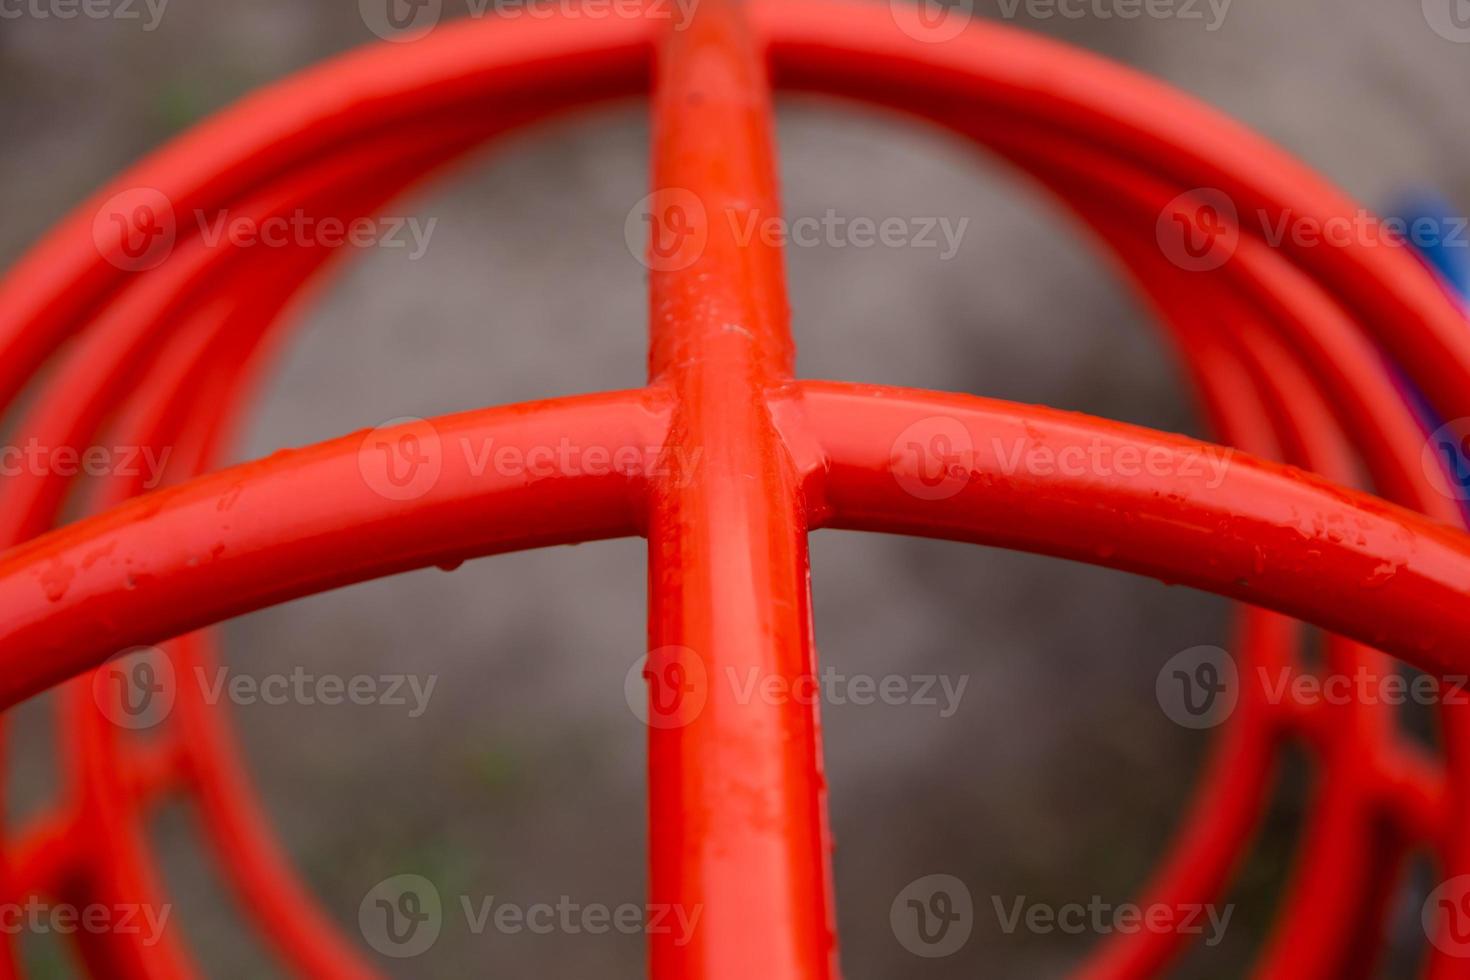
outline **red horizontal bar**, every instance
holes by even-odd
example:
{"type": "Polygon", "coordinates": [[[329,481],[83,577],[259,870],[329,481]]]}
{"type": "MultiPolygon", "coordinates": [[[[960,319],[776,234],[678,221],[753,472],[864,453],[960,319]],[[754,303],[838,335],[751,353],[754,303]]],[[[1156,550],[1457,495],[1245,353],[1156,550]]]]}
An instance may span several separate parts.
{"type": "Polygon", "coordinates": [[[1085,416],[967,396],[813,381],[802,386],[813,433],[828,454],[829,468],[821,526],[949,538],[1065,557],[1190,585],[1283,612],[1368,644],[1433,673],[1470,671],[1470,535],[1299,470],[1234,453],[1223,467],[1220,447],[1085,416]],[[928,453],[927,434],[964,437],[952,458],[963,469],[952,494],[927,500],[912,494],[915,440],[928,453]],[[1095,456],[1104,457],[1111,472],[1090,465],[1095,456]],[[1149,453],[1158,453],[1157,464],[1142,465],[1149,453]]]}
{"type": "Polygon", "coordinates": [[[153,494],[29,542],[0,557],[0,706],[9,706],[132,645],[157,642],[253,609],[388,574],[506,551],[638,534],[643,526],[643,478],[617,467],[645,468],[664,440],[664,403],[655,393],[623,392],[487,410],[357,434],[202,477],[183,486],[153,494]],[[557,469],[562,446],[577,454],[574,467],[557,469]],[[386,473],[387,464],[413,482],[396,487],[386,473]],[[497,471],[496,452],[522,462],[497,471]],[[539,458],[546,467],[527,470],[539,458]]]}

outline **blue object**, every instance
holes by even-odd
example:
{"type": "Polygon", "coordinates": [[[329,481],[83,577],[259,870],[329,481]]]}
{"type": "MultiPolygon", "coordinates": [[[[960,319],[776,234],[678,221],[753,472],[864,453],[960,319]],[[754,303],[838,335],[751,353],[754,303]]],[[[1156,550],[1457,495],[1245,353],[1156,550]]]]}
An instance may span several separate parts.
{"type": "Polygon", "coordinates": [[[1470,301],[1470,226],[1466,216],[1455,208],[1447,198],[1435,191],[1426,188],[1405,193],[1388,214],[1402,221],[1407,229],[1405,236],[1416,250],[1464,300],[1470,301]]]}
{"type": "MultiPolygon", "coordinates": [[[[1437,272],[1449,290],[1461,299],[1470,314],[1470,233],[1465,216],[1458,213],[1447,198],[1435,191],[1425,188],[1404,194],[1386,214],[1403,222],[1406,230],[1404,236],[1417,253],[1437,272]]],[[[1418,415],[1425,434],[1437,433],[1442,422],[1421,394],[1410,385],[1407,378],[1395,368],[1399,387],[1410,406],[1418,415]]],[[[1470,487],[1470,473],[1461,472],[1464,460],[1447,444],[1450,455],[1442,464],[1453,486],[1470,487]]],[[[1461,496],[1458,502],[1467,522],[1470,523],[1470,499],[1461,496]]]]}

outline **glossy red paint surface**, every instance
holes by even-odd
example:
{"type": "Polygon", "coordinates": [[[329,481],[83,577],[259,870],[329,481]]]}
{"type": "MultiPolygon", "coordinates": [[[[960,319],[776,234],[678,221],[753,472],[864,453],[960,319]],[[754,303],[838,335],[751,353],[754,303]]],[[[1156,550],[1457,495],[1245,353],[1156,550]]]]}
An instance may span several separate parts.
{"type": "Polygon", "coordinates": [[[794,363],[780,250],[760,240],[740,242],[738,228],[779,216],[765,66],[737,2],[703,3],[690,26],[667,34],[656,70],[651,250],[651,386],[668,389],[676,399],[666,445],[697,463],[691,478],[654,481],[649,487],[649,739],[651,902],[700,916],[692,942],[680,944],[672,933],[651,935],[650,964],[654,976],[724,978],[834,975],[836,953],[816,704],[807,698],[742,697],[746,678],[770,679],[789,691],[815,673],[802,475],[772,417],[771,402],[790,386],[794,363]]]}
{"type": "MultiPolygon", "coordinates": [[[[0,498],[0,656],[0,707],[63,682],[64,794],[47,817],[12,832],[5,889],[85,901],[164,901],[143,831],[153,802],[178,791],[195,798],[222,866],[287,970],[313,978],[373,976],[367,956],[333,930],[274,845],[219,711],[186,693],[164,740],[143,744],[102,717],[85,672],[128,646],[165,641],[177,665],[209,662],[208,625],[248,610],[384,574],[524,548],[643,533],[650,546],[650,901],[700,912],[693,943],[651,936],[650,971],[655,978],[821,978],[838,975],[819,720],[804,699],[742,699],[728,678],[753,674],[791,688],[815,670],[807,563],[807,533],[823,527],[927,535],[1035,551],[1184,583],[1241,599],[1240,661],[1302,671],[1300,619],[1338,632],[1326,655],[1334,669],[1389,671],[1388,653],[1431,671],[1470,672],[1470,545],[1453,502],[1432,489],[1420,461],[1423,437],[1376,351],[1389,350],[1446,419],[1470,415],[1470,329],[1434,279],[1400,247],[1272,248],[1245,234],[1219,269],[1203,274],[1169,262],[1155,234],[1159,217],[1198,220],[1178,194],[1212,186],[1246,213],[1349,216],[1354,204],[1280,151],[1184,96],[1100,59],[982,21],[940,44],[901,30],[885,5],[816,0],[705,0],[681,31],[662,20],[570,18],[443,26],[419,42],[364,49],[269,89],[183,137],[97,193],[0,283],[0,403],[10,405],[45,360],[60,357],[18,432],[81,449],[109,433],[139,445],[182,447],[161,492],[114,479],[91,502],[104,513],[51,532],[70,487],[53,474],[8,481],[0,498]],[[176,214],[230,209],[263,217],[301,206],[342,217],[369,213],[483,140],[565,109],[644,91],[652,82],[655,138],[650,224],[650,381],[647,389],[493,409],[365,433],[210,473],[293,304],[333,258],[325,248],[290,248],[268,256],[207,247],[184,234],[156,269],[132,272],[105,230],[117,196],[148,187],[176,214]],[[1156,308],[1225,448],[1050,410],[957,395],[796,380],[779,249],[735,234],[752,219],[778,217],[767,71],[776,86],[862,100],[925,118],[1016,163],[1073,211],[1156,308]],[[530,454],[563,440],[644,461],[617,471],[476,472],[456,445],[490,438],[530,454]],[[648,450],[692,465],[647,467],[648,450]],[[1121,459],[1157,464],[1124,476],[1121,459]]],[[[1257,976],[1338,978],[1370,975],[1399,863],[1410,846],[1427,847],[1445,878],[1470,872],[1470,754],[1464,710],[1445,708],[1443,759],[1411,743],[1377,705],[1289,710],[1247,687],[1145,901],[1175,905],[1216,900],[1253,835],[1283,743],[1301,739],[1322,767],[1308,835],[1257,976]]],[[[149,948],[124,935],[92,936],[79,947],[91,973],[115,978],[199,975],[180,935],[149,948]]],[[[1080,969],[1086,977],[1151,977],[1172,963],[1185,936],[1148,932],[1110,937],[1080,969]]],[[[1433,951],[1428,976],[1465,976],[1469,961],[1433,951]]]]}

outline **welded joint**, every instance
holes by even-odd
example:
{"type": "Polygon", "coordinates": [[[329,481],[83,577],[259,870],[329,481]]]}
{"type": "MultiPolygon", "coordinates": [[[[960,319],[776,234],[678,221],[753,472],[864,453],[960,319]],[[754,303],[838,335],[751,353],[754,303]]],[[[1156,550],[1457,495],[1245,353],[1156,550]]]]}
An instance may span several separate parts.
{"type": "Polygon", "coordinates": [[[795,485],[805,511],[807,530],[815,530],[824,526],[832,513],[827,497],[827,486],[831,465],[831,458],[807,417],[801,382],[789,382],[767,391],[765,396],[767,409],[778,437],[778,443],[784,450],[795,477],[795,485]]]}

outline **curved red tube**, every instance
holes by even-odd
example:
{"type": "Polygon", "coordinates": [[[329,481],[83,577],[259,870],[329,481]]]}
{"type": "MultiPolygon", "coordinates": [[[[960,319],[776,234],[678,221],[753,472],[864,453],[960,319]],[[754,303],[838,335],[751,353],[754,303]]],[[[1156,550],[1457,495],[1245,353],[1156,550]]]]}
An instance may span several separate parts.
{"type": "Polygon", "coordinates": [[[157,642],[249,610],[364,579],[508,550],[632,535],[641,525],[642,474],[663,438],[658,402],[624,392],[491,410],[366,432],[217,473],[136,500],[13,549],[0,560],[0,604],[7,612],[0,635],[4,671],[0,703],[14,704],[128,646],[157,642]],[[563,450],[583,460],[575,474],[555,464],[563,450]],[[507,461],[497,473],[494,455],[507,461]]]}
{"type": "MultiPolygon", "coordinates": [[[[1168,577],[1304,616],[1436,671],[1466,663],[1466,538],[1427,520],[1292,471],[1184,440],[1020,406],[888,389],[792,382],[778,252],[735,248],[716,221],[696,262],[653,275],[653,388],[400,426],[350,460],[353,437],[200,480],[38,540],[0,559],[0,607],[17,616],[0,627],[0,704],[23,697],[129,643],[156,639],[260,604],[415,565],[522,546],[645,531],[651,536],[653,643],[796,679],[813,668],[804,532],[819,523],[986,540],[1168,577]],[[703,454],[705,483],[559,471],[520,480],[449,461],[443,445],[493,434],[522,453],[568,433],[638,453],[703,454]],[[922,488],[951,474],[915,471],[903,454],[936,418],[945,437],[961,436],[962,486],[937,499],[922,488]],[[1057,472],[1072,454],[1158,461],[1164,473],[1057,472]],[[415,497],[414,473],[431,459],[442,466],[437,483],[415,497]]],[[[116,192],[152,186],[181,214],[326,197],[380,165],[410,175],[513,123],[644,86],[653,45],[661,43],[656,189],[682,188],[712,208],[776,213],[759,45],[768,43],[778,82],[905,108],[988,144],[1044,179],[1110,241],[1174,324],[1192,368],[1232,440],[1348,480],[1353,465],[1337,427],[1350,432],[1381,492],[1448,522],[1459,517],[1415,472],[1418,431],[1386,380],[1371,339],[1392,350],[1447,417],[1469,414],[1470,344],[1463,319],[1404,250],[1385,245],[1271,250],[1247,235],[1220,275],[1191,282],[1161,261],[1145,231],[1180,191],[1212,185],[1249,213],[1344,216],[1352,204],[1309,172],[1217,115],[1129,71],[1004,28],[976,25],[947,45],[925,44],[896,30],[883,9],[812,0],[751,4],[752,39],[736,3],[705,4],[689,35],[659,41],[654,25],[633,19],[524,21],[513,28],[444,27],[422,43],[356,53],[251,99],[135,169],[82,208],[0,285],[0,394],[7,403],[39,363],[74,337],[80,342],[26,429],[82,446],[119,399],[127,373],[163,370],[186,344],[243,353],[265,336],[210,339],[212,310],[187,294],[251,292],[268,266],[205,253],[186,235],[159,271],[136,277],[110,263],[92,220],[116,192]],[[393,146],[405,127],[422,127],[417,159],[393,146]],[[1212,294],[1212,314],[1193,316],[1189,292],[1212,294]],[[1228,410],[1227,384],[1262,411],[1228,410]]],[[[715,693],[705,716],[651,734],[655,896],[665,902],[709,901],[708,930],[689,949],[653,942],[655,976],[805,976],[835,973],[816,712],[751,708],[715,693]],[[766,902],[762,928],[748,929],[754,898],[766,902]]],[[[1233,729],[1220,767],[1200,795],[1204,823],[1183,842],[1162,894],[1210,894],[1248,831],[1270,751],[1287,726],[1319,744],[1327,758],[1321,845],[1304,860],[1297,906],[1312,939],[1269,950],[1262,975],[1339,977],[1361,968],[1397,854],[1396,837],[1366,842],[1364,829],[1380,812],[1399,833],[1434,835],[1450,871],[1470,869],[1470,844],[1444,834],[1470,800],[1466,713],[1447,712],[1448,779],[1400,744],[1380,712],[1300,713],[1233,729]],[[1373,848],[1372,865],[1333,870],[1335,853],[1373,848]]],[[[166,783],[169,757],[135,757],[93,728],[80,749],[100,802],[132,783],[166,783]]],[[[106,803],[113,853],[89,855],[99,887],[136,895],[153,888],[130,809],[106,803]]],[[[66,482],[46,479],[5,496],[0,525],[29,536],[52,521],[66,482]]],[[[1101,975],[1136,976],[1160,965],[1176,941],[1143,941],[1097,963],[1101,975]]],[[[171,953],[152,962],[98,946],[87,955],[96,969],[184,976],[190,967],[171,953]]],[[[1247,616],[1250,657],[1281,657],[1286,623],[1258,611],[1247,616]]],[[[39,832],[21,864],[27,875],[58,874],[54,838],[39,832]]],[[[1382,665],[1381,657],[1335,642],[1332,663],[1382,665]]],[[[316,924],[286,940],[300,951],[316,924]]],[[[245,881],[247,895],[285,887],[245,881]]],[[[344,959],[319,968],[348,976],[344,959]]],[[[215,445],[217,430],[186,435],[215,445]]],[[[1436,976],[1456,968],[1436,955],[1436,976]]]]}

